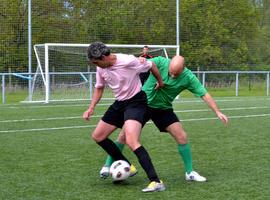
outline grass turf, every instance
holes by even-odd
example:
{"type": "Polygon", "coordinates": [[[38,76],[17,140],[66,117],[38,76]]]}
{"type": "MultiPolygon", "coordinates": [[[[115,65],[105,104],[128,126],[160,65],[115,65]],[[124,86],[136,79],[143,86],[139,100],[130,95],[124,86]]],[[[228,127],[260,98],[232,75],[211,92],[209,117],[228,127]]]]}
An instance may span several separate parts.
{"type": "MultiPolygon", "coordinates": [[[[9,105],[1,105],[0,126],[0,155],[1,159],[0,168],[0,199],[136,199],[176,199],[180,198],[197,199],[268,199],[270,195],[269,149],[270,142],[268,138],[270,126],[270,99],[266,97],[235,97],[233,98],[216,98],[218,104],[230,118],[230,124],[225,128],[220,121],[209,119],[215,116],[199,99],[183,98],[174,106],[188,134],[192,150],[195,170],[208,178],[208,183],[187,183],[184,179],[183,164],[178,154],[175,142],[167,133],[159,133],[153,124],[146,125],[141,136],[142,143],[148,151],[159,175],[166,185],[166,191],[158,193],[144,194],[140,190],[148,184],[146,177],[134,154],[125,148],[124,153],[138,168],[139,174],[129,179],[124,184],[114,185],[110,179],[104,180],[99,179],[98,173],[105,159],[105,153],[90,138],[90,133],[100,117],[93,118],[91,122],[85,122],[80,118],[83,112],[87,107],[86,103],[74,104],[27,105],[23,104],[9,105]],[[75,126],[86,126],[92,125],[94,126],[81,128],[75,126]],[[50,130],[57,127],[62,129],[57,130],[50,130]],[[68,120],[63,117],[74,117],[68,120]],[[23,120],[26,121],[10,121],[10,120],[23,120]],[[43,131],[37,130],[44,127],[43,131]]],[[[98,106],[94,115],[102,115],[107,106],[98,106]]],[[[112,138],[114,140],[117,134],[113,133],[112,138]]]]}

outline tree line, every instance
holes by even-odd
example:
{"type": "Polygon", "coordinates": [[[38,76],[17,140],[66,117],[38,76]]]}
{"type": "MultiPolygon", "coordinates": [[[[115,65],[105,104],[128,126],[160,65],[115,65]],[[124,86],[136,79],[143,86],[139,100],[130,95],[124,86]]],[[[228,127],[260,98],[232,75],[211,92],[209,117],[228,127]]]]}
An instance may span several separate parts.
{"type": "MultiPolygon", "coordinates": [[[[97,40],[113,44],[176,44],[176,5],[175,0],[162,1],[139,0],[36,0],[32,2],[32,44],[49,43],[90,43],[97,40]]],[[[180,0],[180,45],[181,53],[186,59],[186,63],[191,69],[212,70],[270,70],[270,0],[180,0]]],[[[28,66],[28,47],[27,0],[1,0],[0,5],[0,72],[7,72],[9,68],[14,72],[27,72],[28,66]]],[[[37,62],[33,54],[33,63],[37,62]]]]}

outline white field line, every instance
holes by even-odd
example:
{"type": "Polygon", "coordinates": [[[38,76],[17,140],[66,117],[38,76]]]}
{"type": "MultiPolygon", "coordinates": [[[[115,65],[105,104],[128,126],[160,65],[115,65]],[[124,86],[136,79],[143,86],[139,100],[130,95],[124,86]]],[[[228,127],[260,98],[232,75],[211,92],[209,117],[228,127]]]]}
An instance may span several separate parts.
{"type": "MultiPolygon", "coordinates": [[[[7,123],[22,122],[39,121],[48,121],[61,120],[78,119],[82,119],[82,116],[74,116],[72,117],[59,117],[43,118],[25,119],[20,119],[8,120],[4,120],[0,121],[0,123],[7,123]]],[[[262,109],[266,109],[270,108],[269,106],[263,106],[259,107],[245,107],[229,108],[219,109],[223,111],[241,110],[245,110],[262,109]]],[[[205,112],[212,111],[209,109],[194,109],[192,110],[177,110],[173,112],[178,113],[184,113],[201,112],[205,112]]],[[[101,115],[95,115],[90,118],[100,118],[103,116],[101,115]]]]}
{"type": "MultiPolygon", "coordinates": [[[[47,121],[62,120],[77,119],[82,119],[82,116],[75,116],[73,117],[58,117],[44,118],[28,119],[22,119],[8,120],[4,120],[0,121],[0,123],[7,123],[22,122],[38,121],[47,121]]],[[[95,115],[90,118],[100,118],[104,115],[95,115]]]]}
{"type": "MultiPolygon", "coordinates": [[[[223,111],[227,111],[242,110],[246,110],[261,109],[266,109],[270,108],[269,106],[263,106],[259,107],[243,107],[231,108],[227,108],[219,109],[223,111]]],[[[175,113],[179,113],[194,112],[201,112],[212,111],[209,109],[198,109],[196,110],[188,110],[174,111],[175,113]]]]}
{"type": "MultiPolygon", "coordinates": [[[[35,105],[31,106],[27,105],[28,106],[21,106],[25,104],[12,104],[9,106],[4,106],[6,105],[0,106],[0,109],[20,109],[39,108],[43,108],[62,107],[86,107],[90,104],[73,104],[55,105],[50,105],[46,104],[42,105],[35,105]]],[[[248,101],[252,101],[257,100],[255,101],[261,100],[265,101],[266,100],[270,100],[270,98],[266,97],[242,97],[244,98],[236,97],[226,97],[228,98],[223,97],[226,99],[215,99],[216,102],[231,102],[248,101]]],[[[180,100],[174,101],[173,104],[184,103],[199,103],[204,102],[199,98],[196,100],[185,100],[180,98],[180,100]]],[[[108,102],[110,103],[100,103],[96,105],[98,106],[108,106],[112,104],[112,102],[108,102]]]]}
{"type": "MultiPolygon", "coordinates": [[[[86,125],[84,126],[74,126],[60,127],[46,128],[28,129],[16,130],[12,130],[0,131],[0,133],[7,133],[24,132],[29,132],[44,131],[59,130],[70,129],[87,128],[92,128],[96,126],[97,125],[86,125]]],[[[229,119],[236,119],[245,118],[262,117],[266,117],[270,116],[270,112],[269,114],[264,114],[250,115],[234,116],[230,116],[229,119]]],[[[213,120],[217,120],[217,118],[213,118],[215,117],[211,118],[204,118],[190,119],[186,119],[180,121],[182,122],[198,121],[213,120]]],[[[147,124],[151,123],[153,122],[149,122],[147,124]]]]}
{"type": "MultiPolygon", "coordinates": [[[[64,107],[86,107],[86,108],[90,105],[88,104],[71,104],[55,105],[50,105],[46,104],[42,105],[24,106],[22,106],[23,104],[16,106],[4,106],[0,107],[0,108],[11,109],[28,109],[32,108],[30,109],[37,108],[47,108],[64,107]]],[[[96,105],[98,106],[110,106],[113,102],[109,103],[100,103],[96,105]]]]}

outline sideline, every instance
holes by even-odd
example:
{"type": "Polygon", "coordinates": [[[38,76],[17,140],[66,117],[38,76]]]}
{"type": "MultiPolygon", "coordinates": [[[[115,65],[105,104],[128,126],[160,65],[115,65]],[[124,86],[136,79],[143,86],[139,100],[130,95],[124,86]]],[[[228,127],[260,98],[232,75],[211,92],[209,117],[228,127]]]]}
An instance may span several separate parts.
{"type": "MultiPolygon", "coordinates": [[[[82,116],[72,116],[70,117],[58,117],[42,118],[24,119],[3,120],[0,121],[0,123],[10,123],[21,122],[38,121],[48,121],[61,120],[78,119],[82,119],[82,116]]],[[[225,108],[219,110],[224,111],[228,111],[241,110],[245,110],[262,109],[269,109],[270,107],[270,106],[263,106],[259,107],[243,107],[225,108]]],[[[184,110],[174,110],[175,113],[184,113],[201,112],[206,112],[211,111],[210,107],[209,109],[202,109],[184,110]]],[[[90,118],[100,118],[104,115],[94,115],[90,118]]]]}
{"type": "MultiPolygon", "coordinates": [[[[16,130],[12,130],[0,131],[0,133],[11,133],[24,132],[28,132],[45,131],[58,130],[71,129],[88,128],[92,128],[96,126],[97,125],[86,125],[84,126],[74,126],[60,127],[46,128],[28,129],[16,130]]],[[[250,115],[234,116],[230,116],[227,118],[232,119],[248,118],[259,117],[266,117],[270,116],[270,112],[269,114],[264,114],[250,115]]],[[[182,122],[198,121],[213,120],[219,120],[215,117],[216,118],[212,117],[214,118],[206,118],[188,119],[184,119],[180,121],[182,122]]],[[[153,122],[151,122],[146,123],[149,124],[153,122]]]]}

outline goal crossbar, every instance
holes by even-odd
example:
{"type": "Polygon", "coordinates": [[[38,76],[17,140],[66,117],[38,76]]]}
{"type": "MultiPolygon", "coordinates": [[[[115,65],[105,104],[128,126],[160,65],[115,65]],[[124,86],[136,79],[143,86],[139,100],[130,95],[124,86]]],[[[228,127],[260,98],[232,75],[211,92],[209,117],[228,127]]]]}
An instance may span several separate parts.
{"type": "MultiPolygon", "coordinates": [[[[56,51],[54,52],[60,51],[68,53],[70,53],[69,48],[71,48],[73,53],[73,49],[75,49],[74,51],[78,51],[77,53],[83,54],[87,54],[86,50],[89,46],[91,44],[85,44],[65,43],[46,43],[42,44],[38,44],[34,45],[34,50],[37,60],[37,68],[36,73],[34,77],[34,80],[36,80],[36,76],[38,76],[42,78],[38,78],[43,82],[44,91],[45,95],[43,101],[46,103],[50,103],[48,102],[54,100],[50,98],[50,91],[51,93],[50,85],[51,87],[50,78],[50,74],[53,74],[50,68],[51,63],[50,56],[52,56],[53,55],[48,52],[51,51],[56,51]],[[77,50],[80,49],[81,47],[81,50],[77,50]]],[[[175,45],[150,45],[146,44],[150,49],[159,49],[163,51],[163,56],[164,54],[167,58],[168,57],[167,50],[173,51],[175,55],[179,55],[179,46],[175,45]]],[[[141,50],[145,45],[145,44],[106,44],[109,48],[114,49],[124,49],[124,48],[128,49],[141,50]]],[[[29,98],[33,97],[31,93],[28,100],[32,103],[32,99],[29,98]]],[[[34,87],[35,81],[33,81],[32,87],[34,91],[35,86],[34,87]]],[[[85,79],[83,75],[79,76],[84,79],[85,79]]],[[[82,58],[86,60],[86,57],[82,58]]],[[[33,91],[32,91],[33,94],[35,92],[33,91]]],[[[82,71],[80,72],[84,72],[86,71],[82,71]]]]}
{"type": "MultiPolygon", "coordinates": [[[[51,46],[68,47],[87,47],[91,44],[85,44],[67,43],[46,43],[42,44],[37,44],[33,46],[51,46]]],[[[142,48],[146,45],[141,44],[106,44],[106,46],[113,48],[142,48]]],[[[147,45],[150,48],[157,48],[176,49],[180,47],[177,45],[147,45]]]]}

